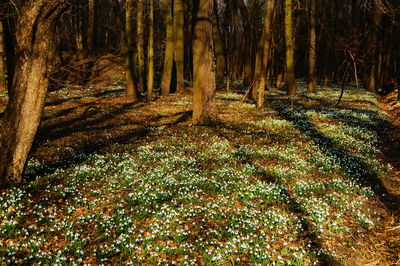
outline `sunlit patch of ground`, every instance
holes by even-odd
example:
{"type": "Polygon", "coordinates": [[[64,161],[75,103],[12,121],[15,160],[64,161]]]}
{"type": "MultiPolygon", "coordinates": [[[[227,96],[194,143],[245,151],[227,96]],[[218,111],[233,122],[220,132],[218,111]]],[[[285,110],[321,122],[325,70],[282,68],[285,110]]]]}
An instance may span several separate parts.
{"type": "Polygon", "coordinates": [[[383,238],[390,234],[399,234],[392,206],[387,197],[383,180],[393,173],[392,166],[383,160],[378,129],[389,121],[379,109],[375,97],[365,91],[347,88],[342,104],[338,107],[334,105],[339,94],[339,88],[319,89],[319,93],[287,97],[278,91],[268,93],[265,108],[259,109],[249,102],[242,102],[242,95],[233,93],[219,93],[217,97],[221,122],[211,127],[195,127],[190,125],[191,98],[186,96],[163,97],[146,104],[134,104],[123,97],[123,89],[116,83],[107,87],[70,91],[66,89],[51,93],[26,176],[34,181],[20,187],[0,191],[0,261],[8,264],[55,263],[70,264],[85,263],[158,264],[271,264],[306,265],[316,263],[364,264],[370,262],[385,264],[395,263],[399,253],[397,242],[386,247],[383,238]]]}

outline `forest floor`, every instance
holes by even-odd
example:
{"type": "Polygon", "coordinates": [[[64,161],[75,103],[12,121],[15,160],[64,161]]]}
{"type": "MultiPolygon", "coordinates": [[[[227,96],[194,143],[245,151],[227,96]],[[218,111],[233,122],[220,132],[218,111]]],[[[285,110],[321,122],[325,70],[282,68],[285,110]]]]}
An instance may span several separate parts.
{"type": "MultiPolygon", "coordinates": [[[[18,187],[0,190],[0,263],[7,264],[57,263],[68,264],[86,263],[153,264],[245,264],[306,265],[314,263],[356,265],[392,265],[400,263],[400,211],[399,138],[397,121],[391,124],[393,113],[387,114],[384,109],[390,103],[360,89],[347,87],[341,106],[334,106],[339,94],[339,87],[319,88],[316,94],[306,94],[301,83],[299,96],[287,97],[280,91],[268,91],[265,108],[257,109],[253,103],[242,101],[243,93],[217,93],[217,100],[220,122],[212,126],[191,126],[191,97],[183,95],[161,97],[150,103],[133,103],[124,97],[124,85],[121,77],[115,74],[106,82],[85,87],[76,86],[49,92],[44,115],[27,168],[27,178],[31,181],[18,187]]],[[[0,97],[0,110],[5,107],[6,97],[0,97]]]]}

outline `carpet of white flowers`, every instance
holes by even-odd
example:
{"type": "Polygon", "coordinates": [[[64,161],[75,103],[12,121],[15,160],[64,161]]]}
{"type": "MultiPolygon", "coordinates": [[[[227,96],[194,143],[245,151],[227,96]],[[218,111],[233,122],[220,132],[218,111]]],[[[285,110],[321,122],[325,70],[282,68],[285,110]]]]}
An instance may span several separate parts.
{"type": "MultiPolygon", "coordinates": [[[[178,264],[239,265],[243,264],[278,265],[306,265],[328,261],[346,261],[348,256],[364,257],[366,250],[356,245],[373,229],[379,227],[382,210],[373,206],[379,205],[377,195],[364,178],[383,178],[391,167],[377,159],[379,154],[377,128],[386,121],[385,115],[376,109],[374,96],[359,89],[345,94],[344,103],[354,101],[362,103],[337,107],[333,104],[340,92],[336,89],[319,89],[319,93],[288,98],[275,94],[268,94],[265,108],[257,109],[253,104],[240,102],[242,95],[231,93],[218,94],[218,105],[221,115],[221,123],[208,127],[197,127],[186,125],[148,127],[149,137],[146,142],[138,140],[122,144],[115,143],[110,146],[89,154],[76,154],[81,160],[73,167],[54,169],[48,174],[35,176],[36,180],[17,188],[2,190],[0,196],[0,263],[11,264],[178,264]]],[[[26,171],[32,174],[39,167],[45,167],[33,157],[26,171]]],[[[188,105],[191,99],[185,98],[173,104],[188,105]]]]}

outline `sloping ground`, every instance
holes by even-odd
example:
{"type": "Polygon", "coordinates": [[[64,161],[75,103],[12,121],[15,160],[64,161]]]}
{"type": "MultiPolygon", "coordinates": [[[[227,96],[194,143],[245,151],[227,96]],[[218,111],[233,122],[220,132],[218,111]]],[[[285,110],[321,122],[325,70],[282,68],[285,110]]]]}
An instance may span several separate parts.
{"type": "Polygon", "coordinates": [[[0,191],[0,261],[8,264],[57,263],[183,264],[281,264],[298,265],[318,263],[357,265],[388,265],[398,263],[400,251],[399,244],[400,236],[398,195],[394,190],[398,168],[388,163],[386,149],[381,149],[389,120],[372,94],[348,88],[340,108],[333,105],[339,94],[338,88],[318,89],[318,94],[303,94],[290,98],[273,91],[267,95],[267,107],[256,109],[253,104],[241,102],[242,95],[231,93],[217,94],[221,122],[211,127],[195,127],[190,125],[190,97],[182,96],[165,97],[148,104],[133,104],[123,96],[122,80],[103,87],[92,86],[85,89],[63,89],[51,93],[26,176],[33,181],[20,187],[0,191]]]}

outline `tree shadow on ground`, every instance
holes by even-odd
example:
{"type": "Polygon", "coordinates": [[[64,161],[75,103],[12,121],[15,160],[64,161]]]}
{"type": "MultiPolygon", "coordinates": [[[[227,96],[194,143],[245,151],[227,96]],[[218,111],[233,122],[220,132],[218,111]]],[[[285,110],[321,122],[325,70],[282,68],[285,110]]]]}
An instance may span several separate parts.
{"type": "MultiPolygon", "coordinates": [[[[283,196],[288,200],[287,205],[288,210],[301,221],[302,231],[298,236],[300,238],[304,240],[308,240],[310,244],[307,248],[310,253],[314,253],[318,258],[320,263],[323,265],[340,265],[339,261],[335,260],[334,258],[325,256],[326,255],[320,252],[323,250],[323,245],[318,236],[310,221],[307,217],[309,216],[304,209],[301,208],[301,205],[282,183],[279,177],[267,172],[256,163],[257,159],[251,158],[241,158],[245,164],[251,165],[253,168],[258,169],[256,177],[267,183],[273,183],[281,185],[283,196]]],[[[214,132],[221,137],[228,140],[233,146],[237,146],[233,142],[239,138],[244,134],[248,134],[249,129],[245,129],[231,125],[220,123],[214,132]],[[221,128],[229,130],[231,132],[223,132],[217,128],[221,128]],[[236,137],[235,134],[239,134],[236,137]]],[[[262,135],[271,137],[271,135],[267,133],[262,134],[250,134],[255,137],[262,135]]],[[[283,141],[288,141],[285,139],[280,139],[283,141]]]]}
{"type": "Polygon", "coordinates": [[[57,126],[61,126],[60,130],[54,134],[51,134],[51,131],[58,127],[53,126],[50,128],[42,128],[34,147],[33,153],[43,141],[47,140],[49,136],[53,139],[61,138],[68,135],[71,135],[75,132],[85,132],[89,134],[94,130],[114,129],[124,125],[136,126],[136,129],[124,130],[122,134],[117,134],[108,138],[93,138],[88,142],[77,147],[72,154],[61,155],[61,158],[55,160],[41,166],[31,168],[29,172],[25,174],[25,180],[30,181],[34,180],[38,177],[54,173],[58,169],[65,169],[73,167],[86,160],[88,156],[100,152],[107,147],[117,144],[121,144],[132,143],[148,136],[152,129],[145,125],[149,122],[158,122],[163,119],[167,118],[173,120],[170,122],[161,122],[159,126],[171,127],[187,121],[192,116],[192,111],[177,112],[167,115],[159,115],[155,116],[150,119],[144,119],[136,122],[117,124],[111,124],[96,128],[97,124],[108,120],[119,114],[129,111],[133,108],[131,104],[125,104],[113,112],[105,114],[95,120],[85,121],[85,119],[73,119],[81,121],[79,125],[71,125],[69,121],[65,121],[57,126]]]}
{"type": "MultiPolygon", "coordinates": [[[[398,195],[394,195],[390,193],[378,175],[371,168],[367,163],[357,156],[352,154],[337,146],[334,140],[317,130],[313,123],[308,120],[305,112],[308,108],[295,100],[294,102],[295,106],[300,107],[296,109],[297,114],[288,108],[287,107],[290,103],[290,101],[280,105],[274,104],[269,104],[269,107],[276,111],[280,117],[288,121],[298,130],[313,141],[314,143],[325,155],[330,157],[338,163],[344,173],[350,178],[362,186],[371,188],[380,201],[384,203],[387,209],[399,217],[399,207],[400,199],[398,195]]],[[[348,119],[355,119],[353,116],[348,119]]]]}

